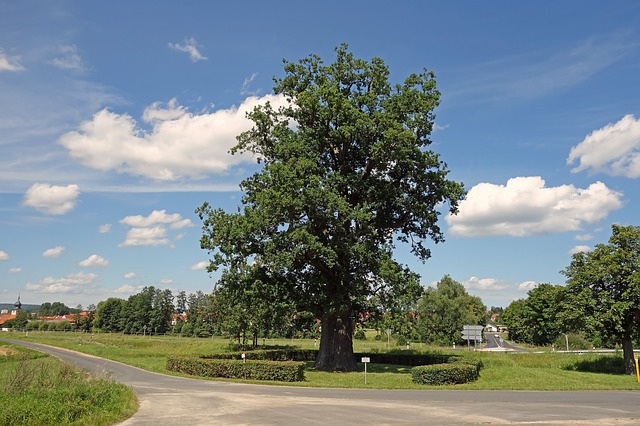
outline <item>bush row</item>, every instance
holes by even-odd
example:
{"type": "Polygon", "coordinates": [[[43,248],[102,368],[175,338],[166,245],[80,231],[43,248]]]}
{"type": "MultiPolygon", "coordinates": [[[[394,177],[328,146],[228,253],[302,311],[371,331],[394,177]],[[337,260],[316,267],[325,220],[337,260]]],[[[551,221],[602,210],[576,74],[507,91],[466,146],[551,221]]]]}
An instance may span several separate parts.
{"type": "Polygon", "coordinates": [[[203,377],[234,378],[253,380],[264,380],[289,382],[304,381],[304,372],[305,364],[301,362],[277,361],[249,360],[245,362],[241,360],[204,358],[194,357],[167,357],[167,370],[203,377]]]}
{"type": "Polygon", "coordinates": [[[362,357],[369,357],[371,363],[384,364],[391,364],[413,366],[427,365],[448,363],[457,358],[456,356],[436,353],[421,354],[407,353],[392,353],[355,353],[356,362],[360,362],[362,357]]]}
{"type": "Polygon", "coordinates": [[[412,368],[412,381],[419,384],[434,385],[462,384],[477,380],[482,366],[482,362],[468,360],[457,357],[453,362],[440,364],[427,365],[417,366],[412,368]]]}
{"type": "MultiPolygon", "coordinates": [[[[281,361],[313,361],[317,358],[318,350],[305,350],[289,348],[283,348],[285,349],[265,350],[254,350],[246,352],[246,360],[281,361]]],[[[227,353],[212,354],[201,356],[204,359],[241,359],[242,352],[231,352],[227,353]]]]}

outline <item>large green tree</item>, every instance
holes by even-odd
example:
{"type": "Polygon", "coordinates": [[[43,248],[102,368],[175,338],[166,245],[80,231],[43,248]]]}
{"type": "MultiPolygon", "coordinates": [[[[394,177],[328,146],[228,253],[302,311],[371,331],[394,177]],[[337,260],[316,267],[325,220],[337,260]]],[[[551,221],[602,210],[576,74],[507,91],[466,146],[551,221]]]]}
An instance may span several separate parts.
{"type": "Polygon", "coordinates": [[[486,325],[488,318],[486,307],[478,297],[469,295],[463,285],[454,280],[449,276],[445,276],[437,283],[436,287],[430,287],[425,290],[418,304],[418,313],[417,329],[419,337],[425,342],[442,345],[450,345],[461,341],[461,334],[464,325],[486,325]]]}
{"type": "Polygon", "coordinates": [[[321,342],[316,368],[323,370],[353,371],[357,367],[353,356],[352,333],[357,312],[375,292],[387,292],[413,281],[413,276],[403,268],[390,268],[397,241],[409,244],[413,254],[423,261],[431,257],[427,242],[445,240],[437,222],[445,203],[454,214],[464,193],[462,184],[447,179],[448,167],[430,147],[435,108],[440,100],[433,73],[427,71],[410,75],[400,84],[389,83],[389,69],[381,58],[368,60],[356,59],[344,44],[336,49],[336,61],[327,65],[315,54],[294,62],[284,61],[285,77],[275,80],[274,93],[287,99],[289,106],[276,108],[269,104],[257,107],[247,116],[255,123],[252,129],[241,134],[232,153],[251,152],[263,165],[262,169],[241,183],[243,209],[234,214],[213,208],[207,202],[197,210],[204,224],[201,246],[213,254],[209,270],[257,261],[281,277],[289,299],[297,301],[300,309],[312,312],[321,319],[321,342]]]}
{"type": "Polygon", "coordinates": [[[597,244],[592,252],[581,252],[574,255],[571,263],[563,272],[567,278],[565,319],[575,327],[600,330],[620,342],[622,346],[626,371],[630,374],[635,374],[635,366],[633,356],[633,338],[639,334],[640,320],[640,227],[612,225],[612,235],[607,244],[597,244]]]}
{"type": "Polygon", "coordinates": [[[537,345],[550,345],[563,332],[568,331],[567,327],[559,317],[564,296],[564,287],[547,283],[543,283],[528,292],[528,298],[512,302],[505,310],[501,316],[501,322],[508,328],[510,340],[537,345]]]}

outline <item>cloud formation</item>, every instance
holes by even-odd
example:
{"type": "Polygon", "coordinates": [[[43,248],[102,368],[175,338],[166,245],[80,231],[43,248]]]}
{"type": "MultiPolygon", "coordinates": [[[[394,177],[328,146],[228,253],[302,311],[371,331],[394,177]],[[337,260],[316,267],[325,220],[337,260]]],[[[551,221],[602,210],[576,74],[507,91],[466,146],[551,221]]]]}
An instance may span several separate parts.
{"type": "Polygon", "coordinates": [[[58,68],[63,69],[69,70],[84,71],[85,67],[81,58],[75,45],[68,45],[59,47],[60,56],[57,57],[51,60],[51,64],[58,68]]]}
{"type": "Polygon", "coordinates": [[[105,267],[109,265],[108,261],[102,257],[96,254],[93,254],[86,259],[80,262],[79,263],[80,266],[87,267],[105,267]]]}
{"type": "Polygon", "coordinates": [[[9,268],[9,273],[14,274],[14,273],[18,273],[22,271],[22,268],[19,267],[9,268]]]}
{"type": "Polygon", "coordinates": [[[203,55],[198,49],[198,44],[194,37],[189,37],[191,38],[186,39],[183,45],[176,43],[168,43],[169,48],[177,51],[184,52],[188,54],[192,62],[196,62],[209,59],[203,55]]]}
{"type": "Polygon", "coordinates": [[[26,206],[31,207],[43,213],[48,214],[57,215],[64,214],[70,211],[75,207],[77,198],[80,192],[77,185],[58,186],[39,183],[34,183],[27,191],[23,203],[26,206]]]}
{"type": "Polygon", "coordinates": [[[545,187],[545,182],[540,176],[511,178],[506,185],[481,183],[470,189],[465,200],[460,203],[458,215],[449,214],[446,218],[452,234],[469,237],[474,237],[495,235],[524,236],[580,230],[583,223],[594,223],[606,217],[611,211],[622,207],[621,194],[610,189],[602,182],[593,183],[586,189],[577,188],[572,185],[563,185],[556,187],[545,187]]]}
{"type": "Polygon", "coordinates": [[[237,144],[236,135],[251,128],[252,124],[245,115],[255,107],[268,101],[275,107],[285,105],[286,101],[283,96],[268,95],[261,97],[248,97],[239,107],[198,114],[191,113],[171,99],[166,105],[154,103],[145,110],[142,119],[153,127],[149,132],[142,130],[133,118],[126,114],[117,114],[105,109],[95,114],[91,120],[83,122],[78,130],[66,133],[60,137],[59,142],[68,149],[70,156],[89,168],[104,171],[112,171],[145,177],[159,181],[173,181],[183,178],[200,179],[213,174],[223,174],[233,165],[255,161],[250,154],[229,155],[229,150],[237,144]]]}
{"type": "Polygon", "coordinates": [[[588,135],[582,142],[572,148],[567,159],[567,164],[571,165],[578,162],[577,166],[571,170],[575,173],[587,170],[615,176],[622,176],[635,179],[640,177],[640,120],[630,114],[625,116],[616,123],[610,123],[588,135]]]}
{"type": "Polygon", "coordinates": [[[24,71],[25,69],[20,62],[20,56],[10,56],[4,52],[5,51],[0,47],[0,72],[4,71],[15,72],[24,71]]]}
{"type": "Polygon", "coordinates": [[[28,283],[24,286],[26,290],[33,291],[37,293],[58,294],[72,293],[81,292],[86,286],[95,282],[98,278],[97,274],[90,273],[78,272],[59,278],[51,277],[47,277],[38,283],[28,283]]]}
{"type": "Polygon", "coordinates": [[[586,245],[578,245],[569,250],[569,254],[573,255],[574,254],[581,252],[587,252],[591,251],[591,247],[586,245]]]}
{"type": "Polygon", "coordinates": [[[52,258],[57,258],[64,252],[65,248],[66,247],[60,246],[56,246],[56,247],[45,250],[42,254],[43,257],[52,258]]]}
{"type": "Polygon", "coordinates": [[[479,278],[474,276],[469,278],[469,280],[462,282],[463,286],[468,289],[487,290],[503,290],[509,287],[509,283],[499,280],[492,278],[479,278]]]}
{"type": "Polygon", "coordinates": [[[167,227],[172,230],[176,230],[194,226],[193,222],[189,219],[185,219],[179,214],[167,214],[165,210],[155,210],[147,216],[136,215],[132,216],[128,216],[120,220],[120,223],[132,227],[127,233],[125,241],[120,244],[119,247],[138,246],[148,246],[171,245],[171,241],[168,236],[168,232],[167,227]]]}
{"type": "Polygon", "coordinates": [[[9,255],[5,252],[6,251],[0,250],[0,261],[5,261],[9,259],[9,255]]]}
{"type": "Polygon", "coordinates": [[[191,266],[191,270],[202,270],[206,269],[209,264],[209,262],[207,261],[201,261],[191,266]]]}

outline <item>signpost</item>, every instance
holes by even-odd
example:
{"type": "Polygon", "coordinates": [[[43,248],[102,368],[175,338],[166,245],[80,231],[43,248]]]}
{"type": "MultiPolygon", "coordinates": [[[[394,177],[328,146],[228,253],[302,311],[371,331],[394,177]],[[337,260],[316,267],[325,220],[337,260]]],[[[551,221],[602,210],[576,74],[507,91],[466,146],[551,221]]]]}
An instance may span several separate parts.
{"type": "Polygon", "coordinates": [[[467,341],[467,346],[469,350],[470,343],[469,345],[470,340],[474,340],[474,349],[476,346],[476,342],[482,339],[482,332],[485,326],[477,325],[464,325],[462,332],[462,338],[467,341]]]}
{"type": "Polygon", "coordinates": [[[367,383],[367,363],[371,362],[369,357],[362,357],[361,360],[362,363],[364,363],[364,380],[365,386],[367,383]]]}

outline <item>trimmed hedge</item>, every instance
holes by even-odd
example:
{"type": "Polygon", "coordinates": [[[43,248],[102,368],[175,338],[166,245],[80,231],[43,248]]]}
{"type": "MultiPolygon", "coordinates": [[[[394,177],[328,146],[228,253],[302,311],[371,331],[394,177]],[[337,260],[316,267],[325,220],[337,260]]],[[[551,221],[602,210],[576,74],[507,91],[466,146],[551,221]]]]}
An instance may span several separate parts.
{"type": "Polygon", "coordinates": [[[462,384],[477,380],[483,363],[459,358],[453,362],[445,364],[438,364],[417,366],[412,369],[412,382],[420,384],[435,385],[462,384]]]}
{"type": "MultiPolygon", "coordinates": [[[[245,352],[247,360],[289,361],[315,361],[319,350],[304,350],[288,348],[284,349],[268,350],[258,350],[245,352]]],[[[223,353],[206,355],[200,356],[200,358],[207,359],[236,359],[240,361],[242,352],[231,352],[229,353],[223,353]]]]}
{"type": "Polygon", "coordinates": [[[190,357],[167,357],[167,370],[198,376],[225,378],[235,378],[251,380],[264,380],[289,382],[304,381],[304,370],[305,366],[304,362],[249,360],[245,362],[241,360],[221,359],[190,357]]]}
{"type": "MultiPolygon", "coordinates": [[[[171,357],[167,359],[167,370],[208,377],[235,378],[258,380],[267,380],[291,382],[296,381],[304,381],[304,361],[315,361],[318,350],[303,350],[291,348],[285,349],[246,351],[246,362],[242,362],[242,352],[214,354],[197,357],[171,357]]],[[[355,361],[359,363],[362,357],[369,357],[371,363],[405,365],[412,366],[412,381],[419,384],[434,385],[459,384],[470,382],[478,379],[483,363],[454,355],[436,353],[424,354],[393,353],[354,353],[355,361]]]]}
{"type": "Polygon", "coordinates": [[[392,353],[358,353],[354,354],[356,362],[360,362],[362,357],[369,357],[371,363],[404,365],[413,366],[449,363],[454,360],[460,358],[454,355],[448,355],[437,353],[420,354],[408,353],[392,353]]]}

